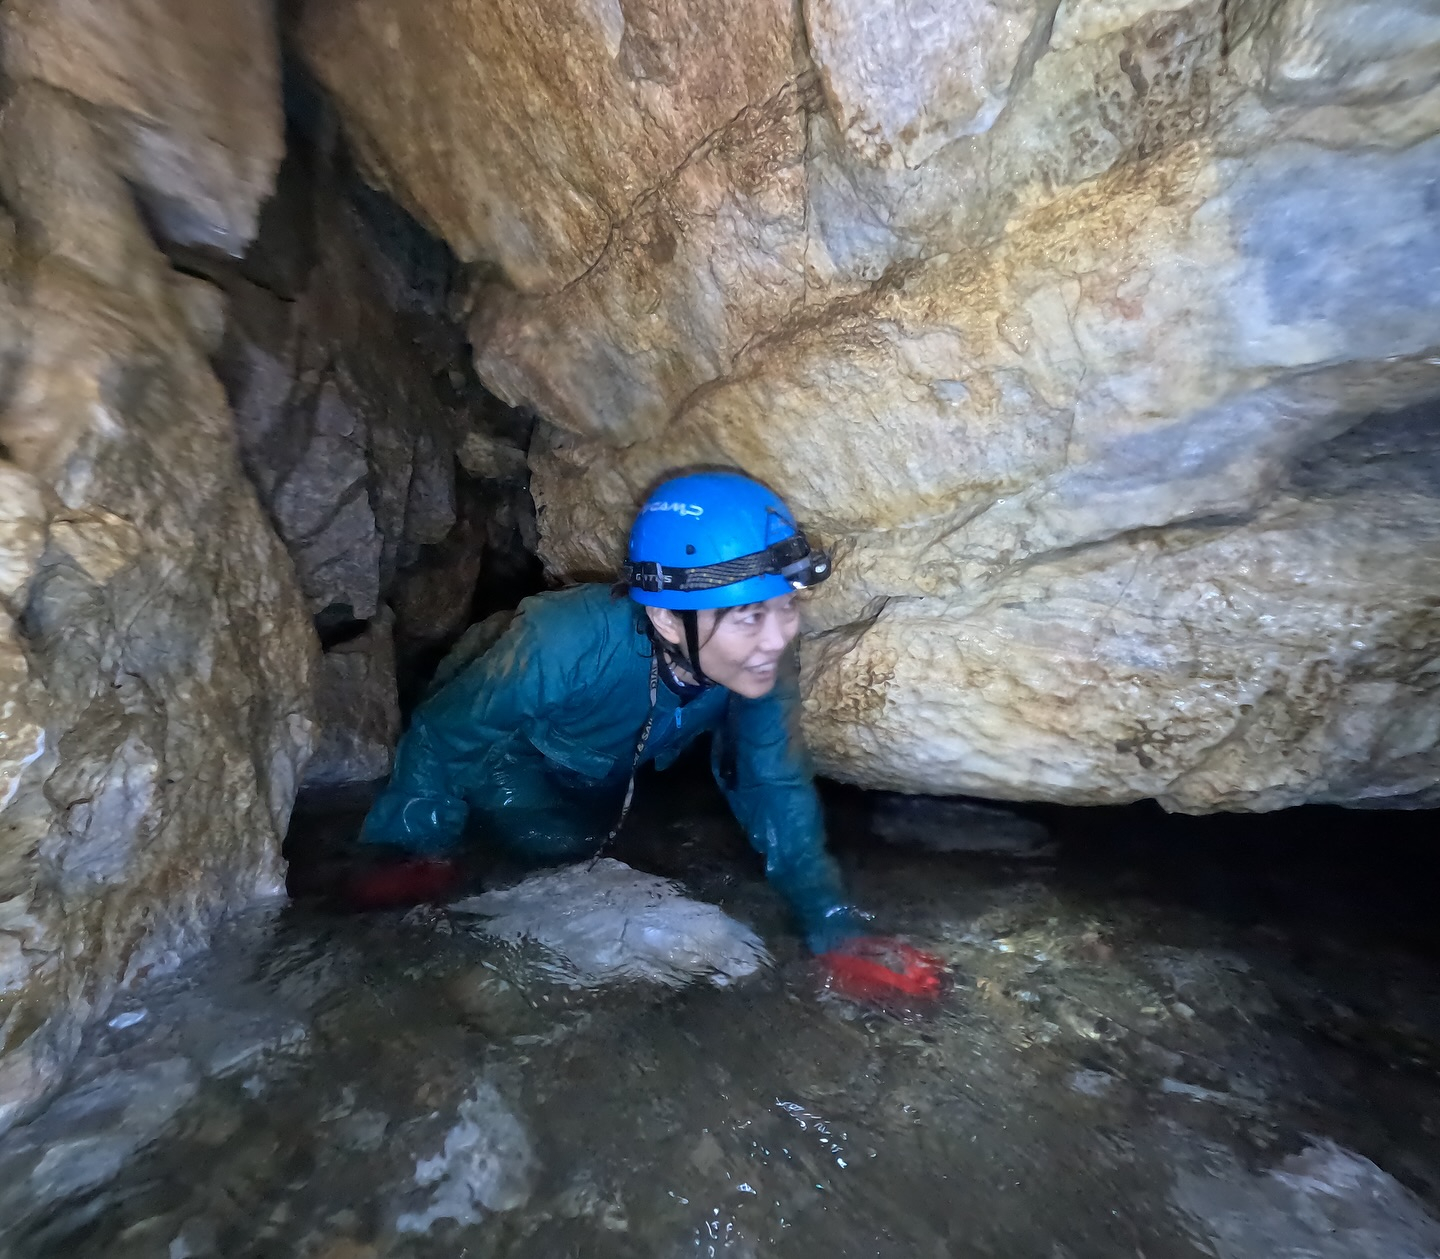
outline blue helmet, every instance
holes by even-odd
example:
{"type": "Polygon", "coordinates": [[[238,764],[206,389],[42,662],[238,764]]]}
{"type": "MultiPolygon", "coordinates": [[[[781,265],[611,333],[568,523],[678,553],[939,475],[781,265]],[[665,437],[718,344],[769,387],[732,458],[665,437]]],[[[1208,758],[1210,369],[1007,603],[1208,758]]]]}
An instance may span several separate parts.
{"type": "Polygon", "coordinates": [[[633,599],[640,604],[684,611],[738,606],[762,601],[819,583],[829,575],[831,565],[825,553],[813,551],[784,502],[764,485],[735,471],[689,473],[663,482],[644,501],[632,527],[623,575],[633,599]]]}

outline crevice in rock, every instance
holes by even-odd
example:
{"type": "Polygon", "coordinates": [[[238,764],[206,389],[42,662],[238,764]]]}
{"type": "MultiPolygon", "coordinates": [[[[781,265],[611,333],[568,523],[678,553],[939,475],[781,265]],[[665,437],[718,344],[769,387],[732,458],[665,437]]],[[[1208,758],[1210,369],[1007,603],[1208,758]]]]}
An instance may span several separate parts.
{"type": "Polygon", "coordinates": [[[294,562],[324,654],[317,694],[323,724],[352,727],[339,742],[324,735],[306,780],[330,786],[387,772],[401,711],[417,699],[431,670],[474,618],[515,602],[541,585],[525,456],[533,420],[496,400],[477,380],[463,321],[471,276],[444,244],[358,174],[326,96],[296,61],[285,63],[286,154],[251,248],[238,260],[192,245],[165,243],[175,271],[223,294],[224,325],[212,357],[235,414],[242,461],[294,562]]]}

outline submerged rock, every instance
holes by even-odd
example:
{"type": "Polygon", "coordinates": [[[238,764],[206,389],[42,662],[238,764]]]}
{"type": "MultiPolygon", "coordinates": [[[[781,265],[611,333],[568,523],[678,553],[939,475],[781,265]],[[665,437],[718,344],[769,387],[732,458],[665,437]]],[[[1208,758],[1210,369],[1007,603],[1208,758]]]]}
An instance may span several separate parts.
{"type": "Polygon", "coordinates": [[[82,1198],[110,1182],[136,1153],[156,1139],[197,1090],[197,1072],[185,1058],[170,1058],[133,1069],[115,1068],[58,1100],[43,1116],[0,1143],[0,1233],[13,1238],[33,1218],[68,1199],[82,1198]]]}
{"type": "Polygon", "coordinates": [[[509,980],[493,968],[482,965],[464,970],[447,984],[448,993],[467,1025],[493,1038],[501,1039],[524,1034],[535,1034],[545,1031],[553,1021],[553,1015],[538,1010],[522,984],[509,980]]]}
{"type": "Polygon", "coordinates": [[[1416,1197],[1375,1164],[1327,1139],[1314,1142],[1267,1171],[1256,1173],[1241,1168],[1230,1153],[1216,1150],[1210,1166],[1181,1168],[1170,1199],[1187,1216],[1206,1248],[1220,1259],[1426,1259],[1440,1252],[1440,1222],[1429,1215],[1416,1197]]]}
{"type": "Polygon", "coordinates": [[[424,1205],[400,1212],[394,1225],[399,1233],[424,1233],[440,1220],[449,1219],[461,1226],[477,1223],[488,1212],[512,1211],[528,1201],[537,1169],[530,1136],[491,1082],[480,1080],[458,1107],[458,1119],[445,1134],[442,1149],[434,1155],[417,1159],[413,1180],[424,1192],[424,1205]]]}
{"type": "Polygon", "coordinates": [[[487,892],[449,906],[452,912],[481,916],[485,932],[508,942],[536,942],[554,955],[564,976],[585,985],[641,980],[676,987],[703,977],[719,987],[754,973],[771,959],[758,935],[714,906],[689,899],[675,882],[633,870],[615,859],[604,858],[592,865],[584,863],[533,875],[512,888],[487,892]]]}

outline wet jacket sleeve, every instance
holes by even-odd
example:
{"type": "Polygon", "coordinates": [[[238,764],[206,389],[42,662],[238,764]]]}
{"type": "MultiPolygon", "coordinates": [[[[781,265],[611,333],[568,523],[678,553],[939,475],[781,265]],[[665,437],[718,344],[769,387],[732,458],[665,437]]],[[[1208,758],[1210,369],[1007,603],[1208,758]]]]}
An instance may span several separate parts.
{"type": "Polygon", "coordinates": [[[491,649],[470,664],[417,709],[397,749],[395,767],[389,783],[371,807],[362,835],[363,841],[396,845],[416,851],[435,852],[452,846],[461,839],[467,819],[466,783],[482,775],[495,750],[518,729],[525,729],[568,694],[574,681],[555,676],[555,667],[540,648],[538,628],[522,614],[491,649]]]}
{"type": "Polygon", "coordinates": [[[771,694],[757,701],[732,696],[726,723],[713,745],[715,777],[755,849],[765,858],[767,878],[787,901],[812,952],[820,953],[864,932],[858,913],[845,903],[839,870],[826,851],[820,802],[805,760],[798,732],[798,695],[793,679],[783,679],[771,694]]]}

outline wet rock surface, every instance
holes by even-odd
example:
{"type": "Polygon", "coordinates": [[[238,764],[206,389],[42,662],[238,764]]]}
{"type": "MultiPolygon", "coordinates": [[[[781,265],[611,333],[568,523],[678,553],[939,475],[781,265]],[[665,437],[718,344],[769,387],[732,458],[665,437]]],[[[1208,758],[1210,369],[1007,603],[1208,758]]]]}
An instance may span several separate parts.
{"type": "MultiPolygon", "coordinates": [[[[279,845],[311,740],[309,678],[315,645],[287,556],[267,524],[239,462],[231,414],[171,269],[153,241],[134,194],[136,154],[116,137],[145,135],[187,153],[185,199],[202,184],[216,194],[216,233],[242,236],[253,217],[275,137],[255,118],[254,149],[225,150],[220,134],[198,135],[214,110],[244,106],[251,85],[221,73],[253,33],[255,59],[268,53],[261,5],[205,6],[215,56],[173,64],[174,113],[153,117],[124,95],[109,57],[119,49],[167,59],[177,32],[152,29],[163,5],[105,6],[113,47],[97,27],[101,5],[7,5],[3,40],[8,84],[0,132],[0,548],[0,1130],[27,1112],[59,1081],[87,1023],[107,1009],[118,987],[200,948],[222,914],[282,891],[279,845]],[[56,53],[83,81],[58,77],[56,53]]],[[[78,1169],[55,1174],[86,1179],[89,1156],[76,1155],[78,1169]]]]}
{"type": "Polygon", "coordinates": [[[296,85],[288,157],[256,242],[239,268],[210,268],[228,295],[228,322],[216,363],[235,409],[245,464],[296,566],[312,611],[370,620],[385,600],[396,602],[403,637],[437,640],[462,628],[487,542],[486,523],[513,515],[512,497],[524,490],[523,453],[530,423],[488,397],[473,376],[460,330],[446,312],[456,277],[454,258],[399,209],[368,190],[352,170],[324,100],[296,85]],[[467,531],[445,574],[457,588],[450,607],[407,596],[406,576],[454,534],[462,514],[467,531]],[[494,457],[468,485],[457,484],[457,454],[466,441],[493,449],[494,457]]]}
{"type": "Polygon", "coordinates": [[[318,736],[315,752],[306,769],[304,786],[329,787],[352,782],[370,782],[389,775],[400,730],[400,716],[393,635],[395,618],[387,610],[370,621],[360,633],[326,652],[320,662],[315,687],[318,736]]]}
{"type": "MultiPolygon", "coordinates": [[[[1354,873],[1282,844],[1248,871],[1202,859],[1168,874],[1139,817],[1078,831],[1055,816],[1055,862],[896,852],[856,831],[841,853],[858,898],[889,928],[939,949],[953,969],[951,992],[929,1016],[882,1016],[825,995],[738,837],[691,795],[688,808],[644,804],[623,858],[684,837],[698,852],[686,890],[756,929],[776,962],[725,988],[622,982],[583,988],[557,975],[548,952],[488,934],[474,916],[431,907],[365,918],[329,918],[298,909],[236,929],[197,970],[131,994],[83,1060],[74,1094],[0,1143],[8,1193],[3,1240],[17,1259],[56,1255],[383,1256],[732,1253],[806,1256],[890,1253],[1201,1256],[1428,1256],[1440,1237],[1440,1141],[1430,1121],[1440,1084],[1420,1048],[1440,1044],[1440,997],[1429,961],[1401,947],[1408,912],[1368,925],[1314,914],[1313,899],[1354,873]],[[174,1076],[173,1101],[153,1109],[148,1084],[174,1076]],[[223,1054],[193,1038],[196,1023],[217,1029],[223,1054]],[[1208,909],[1196,889],[1208,881],[1226,891],[1208,909]],[[59,1151],[37,1181],[39,1149],[59,1151]]],[[[1376,834],[1371,852],[1403,865],[1418,849],[1376,834]]]]}
{"type": "MultiPolygon", "coordinates": [[[[546,566],[556,578],[613,572],[634,506],[658,475],[681,464],[735,464],[773,482],[838,553],[836,576],[810,605],[808,733],[825,772],[875,788],[1091,804],[1159,797],[1175,810],[1269,809],[1316,800],[1424,805],[1440,776],[1428,676],[1440,497],[1299,492],[1296,464],[1341,455],[1330,439],[1353,429],[1342,459],[1352,472],[1385,452],[1385,415],[1440,395],[1439,240],[1429,205],[1440,125],[1432,17],[1411,8],[1264,0],[1239,17],[1211,0],[1169,9],[1149,3],[860,4],[827,0],[706,11],[609,3],[389,6],[377,0],[315,0],[300,9],[298,45],[334,96],[370,173],[471,262],[500,274],[479,292],[471,328],[480,376],[503,397],[543,416],[530,456],[546,566]]],[[[1424,461],[1435,463],[1433,411],[1413,417],[1424,461]]]]}
{"type": "Polygon", "coordinates": [[[677,987],[701,977],[720,987],[753,974],[771,958],[755,933],[714,907],[686,897],[675,882],[639,872],[609,857],[531,876],[512,887],[491,891],[449,905],[450,914],[475,914],[485,932],[515,944],[533,942],[553,954],[558,977],[583,986],[641,980],[677,987]]]}

